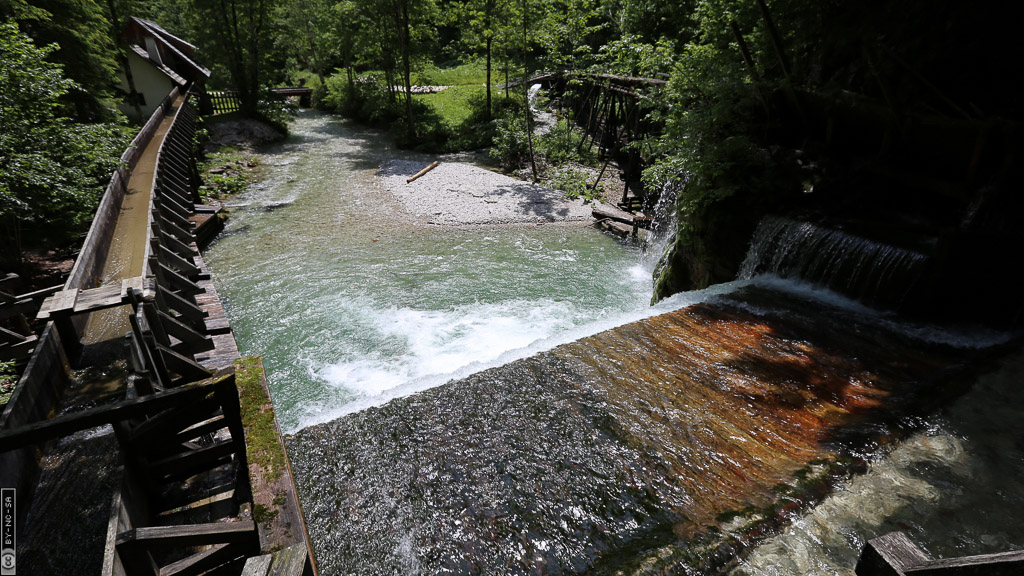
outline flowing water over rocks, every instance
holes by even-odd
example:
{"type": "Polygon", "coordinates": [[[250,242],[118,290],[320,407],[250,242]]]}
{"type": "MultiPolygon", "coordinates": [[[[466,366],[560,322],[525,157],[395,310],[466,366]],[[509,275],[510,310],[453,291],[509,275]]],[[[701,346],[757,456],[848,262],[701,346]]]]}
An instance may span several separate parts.
{"type": "Polygon", "coordinates": [[[861,306],[839,308],[769,287],[749,286],[731,294],[618,328],[413,396],[300,431],[289,444],[318,558],[325,573],[434,574],[618,573],[655,573],[713,569],[827,492],[829,486],[863,463],[883,446],[921,425],[915,416],[960,390],[958,375],[972,351],[919,340],[863,315],[861,306]]]}
{"type": "MultiPolygon", "coordinates": [[[[419,390],[594,332],[593,324],[608,327],[652,313],[647,309],[651,278],[637,248],[608,237],[582,224],[456,227],[428,225],[405,209],[382,185],[397,161],[426,166],[434,158],[390,150],[379,133],[356,128],[334,117],[306,111],[293,124],[291,138],[264,151],[267,179],[230,202],[233,218],[205,256],[244,354],[264,353],[277,413],[284,430],[290,431],[419,390]]],[[[477,178],[479,169],[467,166],[465,172],[477,178]]]]}
{"type": "Polygon", "coordinates": [[[298,119],[291,139],[268,151],[269,179],[236,199],[229,228],[207,256],[244,352],[264,353],[278,414],[290,436],[288,446],[321,574],[500,574],[619,573],[849,574],[865,539],[902,528],[940,554],[970,554],[1022,546],[1024,528],[1009,520],[1024,514],[1024,487],[997,477],[1019,478],[1021,424],[1003,424],[1004,438],[990,443],[993,423],[1013,420],[997,399],[1019,404],[1020,359],[949,407],[976,377],[974,360],[1005,340],[1001,333],[962,333],[906,322],[825,290],[755,274],[768,271],[831,286],[835,277],[862,278],[861,300],[880,304],[915,274],[922,254],[791,221],[767,221],[753,246],[748,279],[699,293],[680,294],[648,309],[651,264],[635,249],[580,226],[426,226],[385,191],[378,180],[396,160],[427,165],[429,158],[387,151],[376,135],[310,112],[298,119]]]}

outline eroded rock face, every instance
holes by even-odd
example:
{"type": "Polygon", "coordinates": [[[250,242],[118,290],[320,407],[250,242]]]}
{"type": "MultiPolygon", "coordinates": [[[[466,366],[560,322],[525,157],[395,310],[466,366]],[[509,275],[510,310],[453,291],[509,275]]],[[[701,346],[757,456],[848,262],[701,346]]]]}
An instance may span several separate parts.
{"type": "Polygon", "coordinates": [[[288,444],[320,569],[326,573],[518,574],[683,572],[683,565],[710,565],[730,558],[742,542],[755,542],[764,529],[826,492],[831,480],[908,426],[906,416],[940,395],[943,371],[967,354],[949,347],[924,344],[857,315],[766,288],[748,288],[743,292],[617,328],[508,365],[299,432],[288,444]]]}

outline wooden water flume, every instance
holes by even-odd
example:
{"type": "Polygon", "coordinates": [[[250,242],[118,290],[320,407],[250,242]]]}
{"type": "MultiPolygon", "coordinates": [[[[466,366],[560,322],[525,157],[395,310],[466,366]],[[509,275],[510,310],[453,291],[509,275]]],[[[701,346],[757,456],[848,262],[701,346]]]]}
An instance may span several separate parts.
{"type": "MultiPolygon", "coordinates": [[[[112,499],[101,572],[105,575],[195,575],[223,566],[253,563],[252,574],[312,574],[315,570],[287,465],[274,472],[286,480],[270,485],[258,481],[265,473],[251,450],[257,428],[239,395],[235,374],[239,351],[198,245],[217,232],[216,208],[201,204],[193,141],[198,116],[189,92],[175,88],[143,129],[110,185],[68,282],[43,302],[37,317],[48,322],[36,350],[0,420],[0,484],[19,488],[19,523],[24,524],[40,465],[51,440],[106,424],[112,425],[120,452],[117,476],[121,479],[112,499]],[[61,413],[61,398],[69,381],[68,365],[74,366],[97,350],[121,359],[126,367],[123,400],[61,413]],[[128,194],[142,200],[147,220],[141,250],[122,253],[124,270],[141,270],[141,274],[103,281],[111,246],[121,219],[132,213],[124,207],[128,194]],[[99,314],[124,337],[97,342],[95,316],[99,314]],[[148,185],[139,187],[136,170],[149,170],[148,185]],[[287,520],[289,528],[282,529],[277,518],[287,520]]],[[[283,450],[277,425],[262,431],[260,450],[283,450]]],[[[255,385],[266,390],[260,364],[255,385]]]]}

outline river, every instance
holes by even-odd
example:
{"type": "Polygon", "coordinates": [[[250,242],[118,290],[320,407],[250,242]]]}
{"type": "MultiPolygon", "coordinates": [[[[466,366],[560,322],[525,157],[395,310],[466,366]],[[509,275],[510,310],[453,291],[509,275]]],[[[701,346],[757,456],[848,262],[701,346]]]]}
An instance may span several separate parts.
{"type": "Polygon", "coordinates": [[[244,354],[263,354],[281,426],[289,432],[401,396],[594,332],[594,326],[611,326],[649,313],[651,263],[637,248],[580,225],[441,227],[422,225],[404,213],[375,180],[380,163],[400,153],[390,149],[381,133],[360,129],[331,116],[305,110],[292,124],[288,140],[263,151],[268,177],[229,203],[232,213],[225,231],[205,255],[244,354]]]}
{"type": "Polygon", "coordinates": [[[439,228],[421,225],[401,212],[374,180],[380,162],[397,156],[377,134],[307,111],[295,122],[290,140],[265,152],[269,178],[235,199],[229,227],[206,256],[244,354],[264,354],[276,408],[283,425],[321,574],[729,573],[739,575],[851,574],[860,548],[868,538],[902,529],[936,556],[961,555],[1024,548],[1024,487],[1024,426],[1017,414],[1024,360],[1020,354],[994,361],[988,351],[1008,335],[913,324],[797,281],[761,276],[675,297],[649,308],[651,261],[636,248],[581,226],[439,228]]]}

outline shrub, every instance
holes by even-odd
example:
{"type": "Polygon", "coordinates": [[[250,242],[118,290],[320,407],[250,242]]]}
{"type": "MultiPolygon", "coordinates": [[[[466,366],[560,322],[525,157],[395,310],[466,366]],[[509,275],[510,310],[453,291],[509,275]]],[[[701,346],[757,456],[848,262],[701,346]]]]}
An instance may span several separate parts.
{"type": "Polygon", "coordinates": [[[528,158],[529,150],[525,121],[519,116],[513,116],[494,120],[495,131],[492,147],[489,152],[490,157],[496,159],[504,168],[517,168],[528,158]]]}
{"type": "Polygon", "coordinates": [[[549,186],[564,192],[567,198],[572,199],[584,198],[587,201],[597,200],[603,195],[604,187],[603,183],[599,182],[596,186],[592,187],[588,184],[588,175],[583,171],[570,167],[565,167],[558,170],[556,174],[548,183],[549,186]]]}

